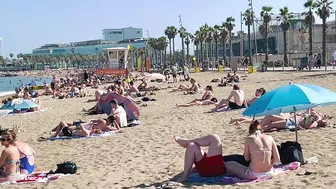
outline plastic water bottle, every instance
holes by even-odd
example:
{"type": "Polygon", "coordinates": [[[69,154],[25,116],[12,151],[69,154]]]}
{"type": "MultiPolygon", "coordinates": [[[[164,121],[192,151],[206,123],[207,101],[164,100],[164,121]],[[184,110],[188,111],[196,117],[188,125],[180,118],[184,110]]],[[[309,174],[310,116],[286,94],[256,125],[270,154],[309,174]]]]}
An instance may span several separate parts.
{"type": "Polygon", "coordinates": [[[305,160],[306,165],[307,164],[314,163],[318,163],[319,160],[318,157],[314,156],[314,157],[309,158],[305,160]]]}

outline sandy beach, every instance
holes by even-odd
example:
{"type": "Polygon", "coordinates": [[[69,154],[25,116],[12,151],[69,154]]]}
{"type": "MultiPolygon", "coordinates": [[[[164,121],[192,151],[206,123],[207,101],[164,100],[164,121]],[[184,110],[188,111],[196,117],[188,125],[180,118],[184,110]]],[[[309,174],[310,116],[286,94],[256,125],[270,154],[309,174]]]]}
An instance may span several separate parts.
{"type": "MultiPolygon", "coordinates": [[[[236,154],[242,154],[244,139],[248,132],[248,125],[237,126],[228,124],[231,118],[240,117],[243,111],[235,111],[206,114],[213,106],[194,107],[173,109],[174,105],[178,103],[186,103],[202,95],[184,95],[180,92],[170,93],[168,89],[159,91],[153,96],[157,101],[149,102],[147,107],[140,107],[140,126],[124,129],[123,133],[100,138],[78,139],[71,140],[38,142],[39,136],[48,136],[51,129],[61,121],[72,121],[80,119],[87,120],[91,118],[106,117],[106,115],[84,116],[81,112],[82,108],[91,108],[96,103],[87,103],[87,98],[55,100],[49,96],[39,97],[44,108],[51,108],[47,111],[24,115],[17,115],[1,117],[1,126],[10,128],[14,125],[22,125],[23,132],[19,133],[19,139],[29,143],[37,151],[37,169],[43,171],[56,170],[56,164],[65,161],[74,161],[81,168],[77,174],[66,177],[50,182],[46,185],[38,183],[7,186],[13,188],[81,188],[156,188],[164,181],[171,179],[179,175],[183,170],[184,149],[177,145],[172,138],[174,134],[184,137],[197,137],[209,134],[218,134],[221,138],[223,145],[223,155],[236,154]]],[[[333,188],[336,184],[335,178],[336,174],[336,158],[334,150],[336,142],[335,137],[336,129],[330,128],[324,128],[315,130],[299,131],[299,139],[306,158],[316,156],[320,159],[318,164],[309,164],[296,171],[281,175],[261,183],[257,183],[234,185],[187,184],[183,187],[194,188],[333,188]],[[297,176],[296,172],[308,171],[317,173],[307,176],[297,176]]],[[[269,72],[250,74],[240,85],[248,98],[252,98],[256,88],[264,87],[268,91],[281,85],[286,84],[291,80],[295,83],[307,83],[316,84],[336,91],[335,72],[298,72],[269,72]]],[[[218,99],[227,98],[232,87],[217,87],[217,83],[209,83],[214,78],[223,77],[223,73],[213,72],[205,73],[196,73],[191,75],[203,88],[208,84],[212,84],[214,88],[214,94],[218,99]]],[[[295,141],[295,133],[287,131],[270,133],[278,143],[289,140],[295,141]]],[[[317,108],[321,113],[333,116],[336,106],[317,108]]],[[[177,84],[156,84],[162,86],[177,86],[177,84]]],[[[330,124],[336,123],[336,118],[330,120],[330,124]]]]}

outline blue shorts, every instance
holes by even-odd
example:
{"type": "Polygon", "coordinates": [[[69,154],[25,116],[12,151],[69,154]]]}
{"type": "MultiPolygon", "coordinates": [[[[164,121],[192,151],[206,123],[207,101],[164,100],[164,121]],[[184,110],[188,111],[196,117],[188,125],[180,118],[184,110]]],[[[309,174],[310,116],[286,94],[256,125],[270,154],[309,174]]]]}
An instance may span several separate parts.
{"type": "Polygon", "coordinates": [[[284,129],[294,129],[296,124],[295,125],[295,121],[292,119],[286,119],[286,121],[284,129]]]}

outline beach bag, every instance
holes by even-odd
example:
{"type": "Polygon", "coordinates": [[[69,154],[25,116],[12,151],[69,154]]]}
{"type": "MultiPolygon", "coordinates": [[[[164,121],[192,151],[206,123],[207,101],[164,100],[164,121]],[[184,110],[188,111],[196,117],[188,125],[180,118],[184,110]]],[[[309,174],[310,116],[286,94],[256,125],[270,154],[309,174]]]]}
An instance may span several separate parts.
{"type": "Polygon", "coordinates": [[[57,168],[55,172],[54,173],[70,174],[75,174],[77,171],[77,167],[76,163],[69,161],[65,161],[64,163],[58,164],[57,163],[57,168]]]}
{"type": "Polygon", "coordinates": [[[301,146],[299,142],[285,141],[287,142],[281,143],[281,144],[278,148],[280,156],[281,163],[284,164],[288,164],[294,162],[299,162],[302,164],[304,164],[304,160],[301,146]]]}

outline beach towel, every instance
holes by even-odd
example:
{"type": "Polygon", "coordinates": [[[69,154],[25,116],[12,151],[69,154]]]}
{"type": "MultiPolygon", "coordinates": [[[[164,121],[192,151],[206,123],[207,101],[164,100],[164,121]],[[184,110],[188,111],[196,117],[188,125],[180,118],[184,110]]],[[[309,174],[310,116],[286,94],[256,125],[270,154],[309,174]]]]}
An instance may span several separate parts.
{"type": "MultiPolygon", "coordinates": [[[[250,181],[240,179],[240,178],[233,176],[235,175],[228,174],[223,176],[215,177],[207,178],[209,177],[203,177],[201,176],[197,173],[193,174],[195,175],[190,176],[187,182],[190,183],[200,183],[219,184],[229,184],[244,183],[248,183],[261,182],[269,179],[271,178],[262,178],[250,181]]],[[[275,176],[287,173],[290,171],[298,169],[300,167],[300,163],[298,162],[294,162],[286,165],[281,165],[277,166],[274,168],[275,172],[275,176]]]]}
{"type": "Polygon", "coordinates": [[[35,174],[28,175],[23,179],[22,180],[14,181],[10,181],[1,183],[0,185],[17,184],[34,183],[34,182],[45,183],[50,182],[48,181],[56,180],[65,176],[67,176],[71,174],[64,175],[66,174],[49,174],[49,175],[46,173],[33,173],[35,174]]]}
{"type": "Polygon", "coordinates": [[[51,137],[43,140],[48,140],[52,141],[57,140],[64,140],[68,139],[81,138],[92,138],[103,137],[108,136],[114,134],[122,133],[123,131],[121,130],[117,130],[119,131],[114,131],[102,132],[101,134],[95,133],[88,137],[72,136],[65,136],[51,137]]]}

